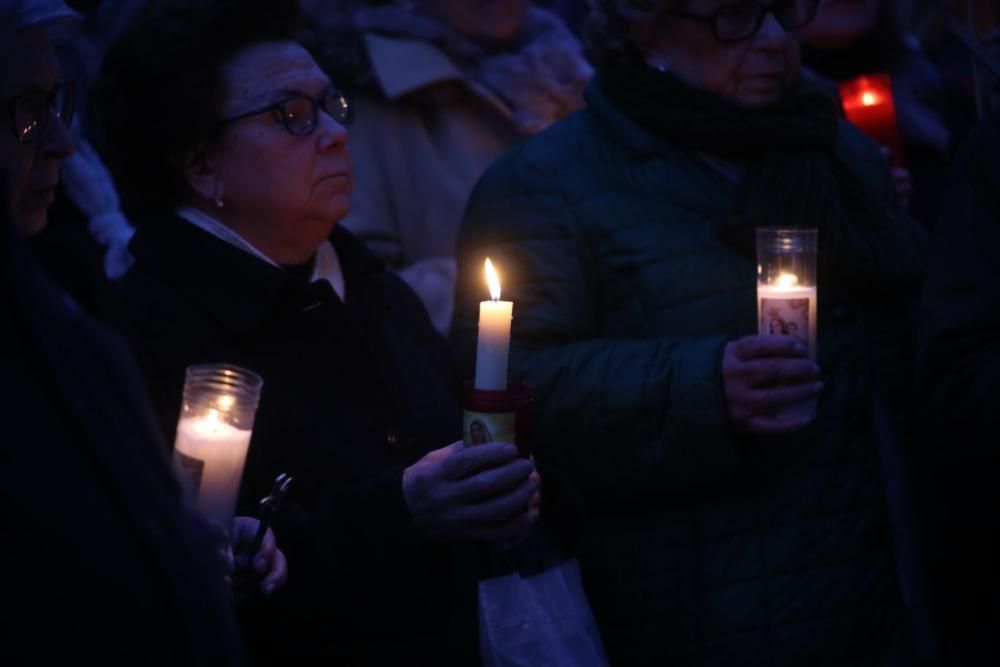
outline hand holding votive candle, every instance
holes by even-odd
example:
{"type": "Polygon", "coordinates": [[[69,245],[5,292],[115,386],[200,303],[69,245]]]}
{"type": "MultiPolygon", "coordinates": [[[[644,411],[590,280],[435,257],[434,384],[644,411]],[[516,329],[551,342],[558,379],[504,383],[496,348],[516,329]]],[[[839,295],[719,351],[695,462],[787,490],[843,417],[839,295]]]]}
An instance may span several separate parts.
{"type": "Polygon", "coordinates": [[[239,367],[221,364],[193,365],[187,369],[183,397],[183,408],[178,424],[174,450],[175,470],[184,491],[186,501],[201,514],[217,521],[227,528],[234,514],[262,383],[260,376],[239,367]]]}
{"type": "MultiPolygon", "coordinates": [[[[817,356],[817,297],[816,264],[817,230],[790,228],[758,228],[756,232],[758,269],[757,302],[759,335],[782,335],[795,337],[807,348],[809,358],[815,361],[817,356]]],[[[789,411],[788,415],[815,414],[815,400],[789,411]]]]}

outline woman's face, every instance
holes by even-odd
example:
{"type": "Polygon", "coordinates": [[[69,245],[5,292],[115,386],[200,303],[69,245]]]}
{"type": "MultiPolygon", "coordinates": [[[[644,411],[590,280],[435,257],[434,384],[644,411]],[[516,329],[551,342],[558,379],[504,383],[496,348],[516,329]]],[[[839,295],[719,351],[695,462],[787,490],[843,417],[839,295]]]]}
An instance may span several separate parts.
{"type": "Polygon", "coordinates": [[[505,40],[514,37],[523,25],[530,7],[530,0],[416,0],[418,5],[426,12],[438,17],[450,25],[453,29],[470,38],[483,38],[491,40],[505,40]]]}
{"type": "MultiPolygon", "coordinates": [[[[308,260],[348,211],[352,177],[346,129],[321,109],[313,133],[299,137],[288,132],[274,112],[260,113],[227,125],[218,144],[210,149],[205,159],[212,176],[208,184],[220,192],[199,191],[206,199],[222,199],[219,216],[277,263],[296,263],[308,260]]],[[[292,41],[255,44],[234,55],[222,68],[226,94],[220,117],[227,118],[258,109],[292,96],[303,95],[320,99],[332,84],[305,49],[292,41]]]]}
{"type": "Polygon", "coordinates": [[[801,30],[802,42],[816,48],[827,49],[847,48],[873,29],[877,21],[882,5],[882,0],[820,0],[816,18],[801,30]]]}
{"type": "Polygon", "coordinates": [[[60,77],[60,71],[47,33],[43,29],[24,30],[10,36],[0,35],[7,42],[0,47],[0,111],[5,117],[0,126],[0,167],[7,172],[10,201],[1,204],[9,206],[15,230],[24,237],[40,232],[46,225],[48,208],[53,201],[61,163],[73,150],[73,143],[66,128],[55,113],[50,109],[47,124],[30,143],[22,143],[15,137],[13,124],[9,115],[17,98],[25,94],[51,93],[60,77]]]}
{"type": "MultiPolygon", "coordinates": [[[[650,65],[662,66],[686,82],[736,103],[748,106],[759,106],[774,103],[798,76],[800,63],[798,38],[781,27],[772,14],[767,13],[759,30],[752,36],[740,42],[722,43],[717,40],[709,23],[673,15],[666,16],[646,54],[650,65]]],[[[700,16],[709,16],[721,6],[733,0],[680,0],[677,10],[700,16]]]]}

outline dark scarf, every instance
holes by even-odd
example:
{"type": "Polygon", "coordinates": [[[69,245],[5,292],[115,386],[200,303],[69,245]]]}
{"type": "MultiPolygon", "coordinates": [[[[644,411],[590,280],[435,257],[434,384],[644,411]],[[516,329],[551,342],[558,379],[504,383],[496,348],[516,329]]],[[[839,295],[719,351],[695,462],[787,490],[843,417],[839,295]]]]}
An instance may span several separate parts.
{"type": "MultiPolygon", "coordinates": [[[[755,226],[812,227],[819,229],[819,280],[826,294],[833,296],[841,288],[853,294],[897,293],[899,280],[916,281],[910,267],[888,282],[884,253],[893,251],[899,229],[894,213],[836,152],[839,112],[835,101],[821,87],[800,81],[772,106],[753,108],[740,106],[639,63],[607,66],[598,73],[599,85],[612,104],[653,135],[692,151],[745,162],[746,168],[733,217],[720,225],[720,238],[746,256],[755,257],[755,226]]],[[[912,243],[894,249],[904,253],[911,251],[912,243]]]]}

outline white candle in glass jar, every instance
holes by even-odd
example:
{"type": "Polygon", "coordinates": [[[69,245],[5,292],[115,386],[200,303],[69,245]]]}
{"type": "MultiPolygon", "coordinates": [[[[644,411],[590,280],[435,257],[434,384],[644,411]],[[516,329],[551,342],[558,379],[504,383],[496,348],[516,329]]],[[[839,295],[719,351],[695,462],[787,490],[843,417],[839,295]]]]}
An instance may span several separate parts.
{"type": "Polygon", "coordinates": [[[176,470],[186,493],[193,499],[197,511],[218,521],[227,528],[234,514],[252,431],[237,428],[220,419],[217,410],[208,410],[206,415],[183,417],[178,423],[174,454],[176,470]]]}

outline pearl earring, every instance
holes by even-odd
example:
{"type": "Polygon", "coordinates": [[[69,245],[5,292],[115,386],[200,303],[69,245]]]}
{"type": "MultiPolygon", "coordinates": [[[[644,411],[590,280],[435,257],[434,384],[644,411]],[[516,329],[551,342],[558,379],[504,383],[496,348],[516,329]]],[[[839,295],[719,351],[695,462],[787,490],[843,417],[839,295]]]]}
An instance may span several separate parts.
{"type": "Polygon", "coordinates": [[[224,207],[224,203],[222,199],[215,199],[213,202],[216,208],[220,209],[224,207]]]}

